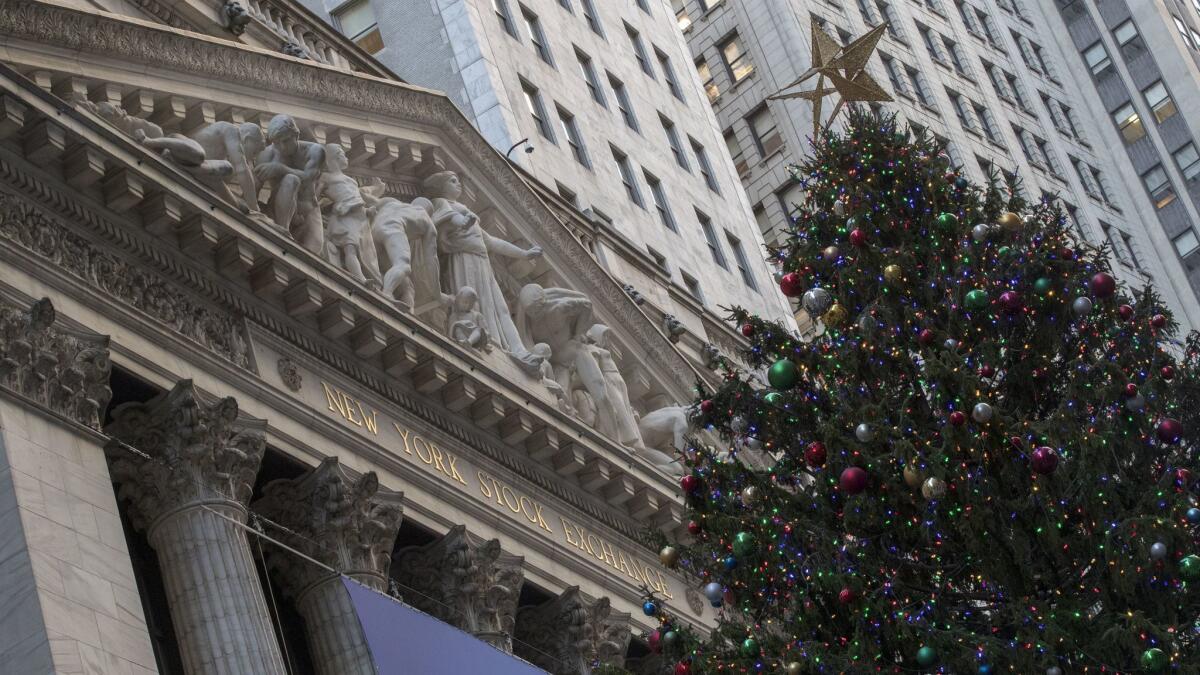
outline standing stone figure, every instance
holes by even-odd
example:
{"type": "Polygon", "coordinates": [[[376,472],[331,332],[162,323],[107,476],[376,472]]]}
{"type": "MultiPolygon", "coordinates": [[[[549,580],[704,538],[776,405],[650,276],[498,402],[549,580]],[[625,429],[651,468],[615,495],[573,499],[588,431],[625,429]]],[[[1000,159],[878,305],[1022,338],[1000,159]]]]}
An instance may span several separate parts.
{"type": "Polygon", "coordinates": [[[395,299],[417,311],[424,306],[441,301],[439,264],[437,256],[437,232],[431,218],[433,204],[426,198],[415,198],[411,204],[384,195],[385,185],[377,178],[362,190],[362,194],[373,215],[371,227],[372,251],[363,245],[363,262],[373,255],[382,273],[382,291],[387,297],[395,299]]]}
{"type": "Polygon", "coordinates": [[[622,444],[631,447],[642,446],[642,439],[629,397],[627,386],[609,350],[609,334],[611,329],[603,324],[595,324],[588,329],[586,336],[589,342],[588,351],[596,361],[603,376],[608,403],[607,410],[601,408],[597,425],[612,438],[622,444]]]}
{"type": "Polygon", "coordinates": [[[451,295],[466,286],[472,287],[478,295],[482,323],[495,344],[505,351],[520,355],[528,354],[509,312],[509,308],[494,275],[491,259],[492,255],[510,259],[531,260],[541,256],[542,252],[538,246],[525,249],[490,235],[480,227],[478,216],[458,200],[462,192],[461,182],[455,172],[443,171],[432,175],[423,181],[423,186],[433,202],[433,221],[437,229],[440,248],[446,257],[445,288],[451,295]]]}
{"type": "Polygon", "coordinates": [[[339,144],[326,144],[325,149],[325,173],[321,174],[319,192],[321,197],[331,202],[330,213],[326,223],[325,237],[326,255],[332,262],[345,270],[361,283],[367,283],[360,255],[360,246],[369,227],[366,205],[356,181],[344,173],[350,162],[339,144]]]}
{"type": "Polygon", "coordinates": [[[285,114],[275,115],[268,126],[267,134],[270,145],[259,154],[254,171],[255,180],[271,187],[269,206],[275,224],[290,233],[296,241],[309,251],[319,255],[323,253],[324,237],[320,212],[316,197],[316,185],[325,161],[325,150],[320,144],[299,140],[299,129],[293,118],[285,114]]]}

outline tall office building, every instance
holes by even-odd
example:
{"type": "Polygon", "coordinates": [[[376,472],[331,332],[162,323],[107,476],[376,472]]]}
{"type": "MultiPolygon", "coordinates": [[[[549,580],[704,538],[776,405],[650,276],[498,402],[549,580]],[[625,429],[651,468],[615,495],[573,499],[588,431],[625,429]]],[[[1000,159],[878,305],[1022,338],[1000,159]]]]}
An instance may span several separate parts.
{"type": "MultiPolygon", "coordinates": [[[[808,153],[813,112],[803,100],[772,101],[767,98],[808,69],[812,18],[843,43],[884,21],[889,26],[869,67],[872,74],[892,92],[895,102],[887,105],[915,128],[923,128],[946,141],[950,157],[978,182],[994,171],[1000,177],[1020,175],[1027,198],[1058,198],[1081,236],[1092,244],[1110,243],[1119,277],[1134,286],[1155,284],[1184,326],[1200,327],[1200,304],[1170,237],[1178,237],[1185,224],[1167,232],[1158,223],[1165,198],[1153,173],[1147,179],[1160,195],[1153,200],[1141,186],[1147,167],[1135,168],[1121,149],[1122,138],[1093,87],[1077,75],[1075,48],[1061,49],[1054,26],[1020,0],[816,0],[782,3],[771,0],[672,0],[677,19],[694,55],[694,64],[723,129],[725,143],[751,199],[759,226],[769,238],[781,232],[802,193],[786,169],[808,153]]],[[[1152,94],[1165,124],[1174,105],[1149,82],[1138,82],[1152,94]]]]}
{"type": "Polygon", "coordinates": [[[447,92],[497,150],[507,153],[533,177],[592,218],[600,232],[598,257],[618,279],[631,282],[654,304],[682,318],[695,313],[695,303],[705,306],[710,316],[721,315],[720,306],[740,305],[775,318],[790,314],[763,258],[762,240],[729,159],[723,154],[721,138],[670,9],[658,0],[467,0],[455,2],[414,2],[410,0],[302,0],[409,82],[447,92]],[[641,282],[646,264],[668,284],[641,282]]]}

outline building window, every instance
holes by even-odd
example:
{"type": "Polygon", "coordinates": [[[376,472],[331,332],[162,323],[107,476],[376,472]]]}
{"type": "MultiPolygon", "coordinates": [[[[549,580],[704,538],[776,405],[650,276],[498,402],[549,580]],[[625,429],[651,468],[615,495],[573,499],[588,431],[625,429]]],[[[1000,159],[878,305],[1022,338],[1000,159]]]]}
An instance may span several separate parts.
{"type": "Polygon", "coordinates": [[[580,206],[577,193],[563,185],[563,184],[555,180],[556,190],[561,198],[572,206],[576,208],[580,206]]]}
{"type": "Polygon", "coordinates": [[[998,144],[1002,143],[998,131],[995,127],[989,111],[983,106],[976,103],[972,103],[975,116],[979,121],[980,126],[988,140],[998,144]]]}
{"type": "Polygon", "coordinates": [[[333,14],[335,24],[341,32],[366,52],[374,54],[382,50],[384,46],[374,13],[369,0],[359,0],[345,6],[333,14]]]}
{"type": "Polygon", "coordinates": [[[1113,29],[1113,35],[1119,46],[1123,49],[1129,45],[1139,45],[1141,41],[1135,42],[1139,37],[1138,31],[1132,20],[1128,19],[1113,29]]]}
{"type": "Polygon", "coordinates": [[[683,169],[690,172],[690,168],[676,128],[673,122],[660,114],[660,121],[667,139],[670,148],[677,164],[683,169]]]}
{"type": "Polygon", "coordinates": [[[564,134],[575,158],[580,164],[586,167],[590,167],[590,161],[576,122],[575,116],[561,107],[556,107],[557,113],[559,117],[564,134]]]}
{"type": "Polygon", "coordinates": [[[1005,77],[1010,89],[1014,96],[1018,106],[1024,111],[1033,114],[1027,97],[1024,93],[1022,85],[1016,75],[1005,72],[1005,77]]]}
{"type": "Polygon", "coordinates": [[[522,79],[521,87],[530,113],[540,134],[549,141],[555,142],[555,136],[548,120],[546,112],[540,93],[536,87],[522,79]]]}
{"type": "Polygon", "coordinates": [[[647,0],[636,0],[637,5],[642,11],[648,15],[651,15],[651,10],[647,0]]]}
{"type": "Polygon", "coordinates": [[[893,8],[887,0],[875,0],[875,4],[879,18],[887,23],[887,31],[888,35],[897,40],[903,42],[904,40],[900,32],[899,23],[896,19],[893,8]]]}
{"type": "Polygon", "coordinates": [[[973,35],[980,37],[980,29],[974,16],[969,9],[964,0],[954,0],[961,19],[967,31],[973,35]]]}
{"type": "Polygon", "coordinates": [[[495,13],[502,27],[511,37],[519,39],[509,6],[508,0],[492,0],[495,13]]]}
{"type": "Polygon", "coordinates": [[[724,132],[724,138],[727,149],[739,176],[743,176],[747,174],[749,170],[749,166],[741,146],[738,142],[732,129],[729,129],[724,132]]]}
{"type": "Polygon", "coordinates": [[[881,53],[880,57],[894,92],[895,93],[902,96],[908,94],[905,88],[895,59],[890,56],[881,53]]]}
{"type": "Polygon", "coordinates": [[[1084,59],[1094,76],[1099,75],[1109,69],[1112,64],[1111,60],[1103,44],[1099,40],[1082,52],[1084,59]]]}
{"type": "Polygon", "coordinates": [[[607,76],[617,102],[619,111],[627,126],[635,131],[640,131],[629,97],[623,82],[608,72],[607,76]]]}
{"type": "Polygon", "coordinates": [[[960,125],[966,130],[974,132],[976,129],[971,117],[971,111],[965,98],[960,94],[950,90],[945,91],[952,102],[956,115],[960,121],[960,125]]]}
{"type": "Polygon", "coordinates": [[[521,6],[520,10],[530,36],[530,40],[540,58],[548,64],[553,65],[552,56],[538,17],[526,7],[521,6]]]}
{"type": "Polygon", "coordinates": [[[1161,165],[1156,165],[1141,176],[1146,188],[1155,204],[1156,208],[1160,209],[1170,204],[1176,197],[1174,189],[1161,165]]]}
{"type": "Polygon", "coordinates": [[[591,58],[585,53],[576,48],[575,52],[580,68],[583,77],[591,95],[594,101],[603,107],[607,107],[606,99],[602,90],[591,58]]]}
{"type": "Polygon", "coordinates": [[[923,24],[917,23],[917,27],[928,52],[935,61],[940,62],[944,61],[933,39],[931,29],[923,24]]]}
{"type": "Polygon", "coordinates": [[[783,144],[782,139],[773,116],[768,107],[764,104],[747,118],[755,143],[761,157],[765,159],[779,149],[783,144]]]}
{"type": "Polygon", "coordinates": [[[969,78],[965,58],[961,51],[961,47],[955,42],[943,36],[942,40],[954,69],[958,74],[969,78]]]}
{"type": "Polygon", "coordinates": [[[654,73],[647,55],[646,49],[639,32],[635,29],[627,24],[624,26],[636,59],[642,71],[649,77],[654,78],[654,73]]]}
{"type": "Polygon", "coordinates": [[[717,239],[711,219],[705,214],[696,209],[696,215],[702,230],[713,261],[723,269],[728,269],[727,261],[717,239]]]}
{"type": "Polygon", "coordinates": [[[1088,169],[1092,178],[1092,180],[1100,197],[1111,206],[1113,205],[1112,201],[1105,187],[1105,182],[1102,174],[1100,170],[1088,164],[1088,169]]]}
{"type": "Polygon", "coordinates": [[[624,187],[627,193],[628,198],[639,207],[645,208],[644,201],[639,188],[631,165],[627,155],[615,147],[610,146],[613,158],[616,164],[624,187]]]}
{"type": "Polygon", "coordinates": [[[685,0],[672,0],[672,7],[674,10],[678,26],[681,31],[687,31],[693,23],[687,11],[685,0]]]}
{"type": "Polygon", "coordinates": [[[806,195],[802,186],[794,181],[790,181],[783,188],[776,192],[776,197],[782,210],[790,223],[795,221],[802,210],[806,195]]]}
{"type": "Polygon", "coordinates": [[[558,0],[558,4],[565,10],[569,13],[574,13],[574,9],[571,3],[571,0],[558,0]]]}
{"type": "Polygon", "coordinates": [[[716,102],[720,95],[720,91],[714,80],[712,73],[706,61],[702,58],[695,62],[696,71],[699,76],[710,103],[716,102]]]}
{"type": "Polygon", "coordinates": [[[1190,142],[1173,152],[1173,156],[1175,161],[1185,180],[1190,181],[1200,177],[1200,156],[1194,143],[1190,142]]]}
{"type": "Polygon", "coordinates": [[[750,76],[755,70],[749,56],[745,51],[738,35],[736,33],[723,42],[719,48],[726,68],[730,78],[735,84],[750,76]]]}
{"type": "Polygon", "coordinates": [[[661,223],[667,228],[673,232],[678,232],[677,225],[675,221],[660,180],[648,172],[643,171],[644,177],[650,191],[654,207],[659,217],[661,223]]]}
{"type": "Polygon", "coordinates": [[[909,67],[905,67],[908,78],[917,97],[920,102],[927,107],[933,108],[933,102],[932,97],[924,85],[923,79],[915,68],[909,67]]]}
{"type": "Polygon", "coordinates": [[[669,90],[678,100],[684,100],[681,87],[680,87],[669,56],[664,53],[659,49],[655,48],[656,57],[659,63],[659,66],[669,90]]]}
{"type": "Polygon", "coordinates": [[[1172,241],[1180,257],[1185,257],[1193,253],[1200,248],[1200,243],[1195,232],[1191,227],[1184,231],[1184,232],[1172,239],[1172,241]]]}
{"type": "Polygon", "coordinates": [[[599,36],[604,37],[604,33],[597,14],[593,0],[580,0],[584,18],[590,29],[599,36]]]}
{"type": "Polygon", "coordinates": [[[689,141],[701,174],[708,188],[715,193],[720,193],[719,187],[716,181],[706,150],[702,144],[689,136],[689,141]]]}
{"type": "Polygon", "coordinates": [[[1160,123],[1169,118],[1177,113],[1177,109],[1161,79],[1142,91],[1147,104],[1151,109],[1156,120],[1160,123]]]}
{"type": "Polygon", "coordinates": [[[757,285],[753,278],[745,252],[739,239],[729,232],[725,231],[726,240],[733,254],[736,265],[745,285],[751,289],[757,291],[757,285]]]}
{"type": "Polygon", "coordinates": [[[653,248],[647,247],[647,251],[658,269],[662,272],[669,278],[671,277],[671,272],[670,267],[665,256],[660,253],[653,248]]]}
{"type": "Polygon", "coordinates": [[[1125,142],[1132,143],[1145,136],[1145,130],[1139,114],[1130,101],[1121,106],[1111,114],[1125,142]]]}
{"type": "Polygon", "coordinates": [[[681,276],[687,291],[692,297],[703,305],[704,303],[704,297],[698,281],[687,273],[681,271],[681,276]]]}
{"type": "Polygon", "coordinates": [[[870,26],[874,26],[878,24],[878,22],[871,7],[871,0],[857,0],[857,4],[864,23],[870,26]]]}

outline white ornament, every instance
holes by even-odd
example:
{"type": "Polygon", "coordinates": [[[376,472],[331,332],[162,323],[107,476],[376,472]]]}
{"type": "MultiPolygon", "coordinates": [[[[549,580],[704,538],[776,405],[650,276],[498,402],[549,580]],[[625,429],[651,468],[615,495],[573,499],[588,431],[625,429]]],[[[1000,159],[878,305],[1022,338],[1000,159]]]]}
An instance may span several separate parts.
{"type": "Polygon", "coordinates": [[[986,423],[993,417],[994,411],[991,405],[985,402],[980,402],[973,407],[972,414],[972,418],[979,423],[986,423]]]}
{"type": "Polygon", "coordinates": [[[1159,542],[1155,542],[1150,548],[1150,555],[1151,559],[1156,561],[1165,559],[1168,553],[1168,549],[1165,543],[1159,542]]]}
{"type": "Polygon", "coordinates": [[[1072,309],[1076,316],[1082,317],[1090,314],[1093,308],[1093,303],[1089,298],[1082,296],[1075,298],[1072,304],[1072,309]]]}
{"type": "Polygon", "coordinates": [[[944,481],[936,477],[930,477],[922,484],[922,495],[928,500],[933,500],[942,498],[945,494],[947,487],[944,481]]]}
{"type": "Polygon", "coordinates": [[[826,289],[819,287],[815,287],[805,292],[802,298],[802,306],[810,315],[817,316],[824,314],[827,309],[832,305],[833,299],[830,293],[826,289]]]}
{"type": "Polygon", "coordinates": [[[860,423],[855,430],[855,435],[858,440],[863,443],[866,443],[871,441],[874,435],[873,429],[866,423],[860,423]]]}

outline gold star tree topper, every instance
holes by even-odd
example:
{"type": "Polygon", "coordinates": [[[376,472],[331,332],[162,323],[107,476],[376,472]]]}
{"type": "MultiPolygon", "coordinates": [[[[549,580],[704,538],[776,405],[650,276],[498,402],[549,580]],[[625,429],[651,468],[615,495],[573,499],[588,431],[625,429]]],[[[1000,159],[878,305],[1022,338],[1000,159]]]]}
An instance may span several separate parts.
{"type": "Polygon", "coordinates": [[[775,100],[799,98],[813,102],[814,139],[831,125],[834,118],[847,102],[888,102],[894,99],[865,71],[866,65],[887,27],[886,23],[881,24],[862,36],[843,47],[820,26],[814,17],[811,24],[812,42],[812,67],[803,73],[794,81],[768,98],[775,100]],[[827,123],[822,128],[821,119],[823,98],[837,93],[839,98],[827,123]],[[788,91],[799,86],[814,76],[818,78],[815,89],[802,91],[788,91]],[[826,87],[826,78],[832,86],[826,87]]]}

